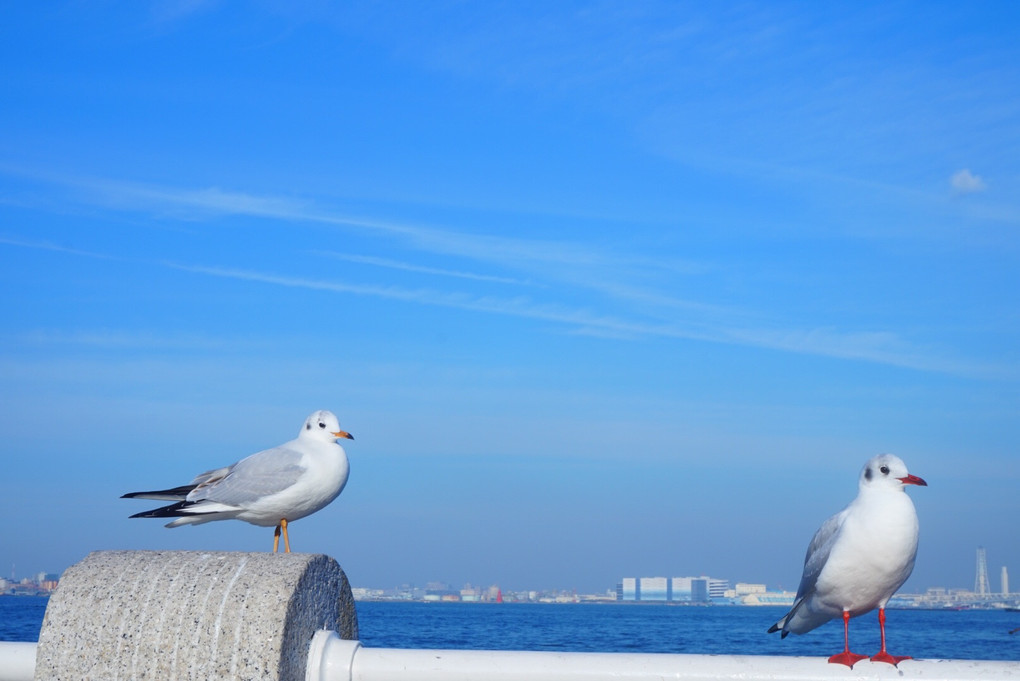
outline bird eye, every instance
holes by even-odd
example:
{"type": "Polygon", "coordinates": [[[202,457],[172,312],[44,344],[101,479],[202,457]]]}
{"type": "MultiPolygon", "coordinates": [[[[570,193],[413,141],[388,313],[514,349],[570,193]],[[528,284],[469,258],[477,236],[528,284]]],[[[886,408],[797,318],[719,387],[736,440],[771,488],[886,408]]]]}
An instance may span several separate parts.
{"type": "Polygon", "coordinates": [[[319,424],[320,429],[324,429],[326,428],[326,424],[322,422],[319,422],[318,426],[319,424]]]}
{"type": "Polygon", "coordinates": [[[888,475],[890,471],[889,467],[884,465],[880,467],[880,470],[883,475],[888,475]]]}

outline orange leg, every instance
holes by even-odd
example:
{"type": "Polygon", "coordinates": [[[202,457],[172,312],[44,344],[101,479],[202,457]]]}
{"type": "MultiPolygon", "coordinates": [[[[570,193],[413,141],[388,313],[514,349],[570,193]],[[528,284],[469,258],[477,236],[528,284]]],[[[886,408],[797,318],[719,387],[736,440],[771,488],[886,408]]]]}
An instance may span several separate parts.
{"type": "Polygon", "coordinates": [[[880,607],[878,617],[880,626],[881,642],[881,650],[869,659],[873,661],[885,662],[897,666],[898,662],[912,658],[909,656],[893,656],[887,653],[886,648],[885,623],[886,619],[884,607],[880,607]]]}
{"type": "Polygon", "coordinates": [[[290,553],[291,551],[289,542],[288,529],[288,521],[285,519],[281,519],[280,524],[282,531],[285,547],[285,552],[290,553]]]}
{"type": "Polygon", "coordinates": [[[829,663],[836,663],[843,664],[851,668],[857,662],[868,657],[867,656],[852,653],[849,649],[848,627],[850,618],[849,611],[843,610],[844,636],[845,646],[843,652],[832,656],[828,659],[829,663]]]}
{"type": "Polygon", "coordinates": [[[279,541],[281,532],[281,526],[277,525],[274,531],[274,540],[273,553],[278,552],[279,541]]]}

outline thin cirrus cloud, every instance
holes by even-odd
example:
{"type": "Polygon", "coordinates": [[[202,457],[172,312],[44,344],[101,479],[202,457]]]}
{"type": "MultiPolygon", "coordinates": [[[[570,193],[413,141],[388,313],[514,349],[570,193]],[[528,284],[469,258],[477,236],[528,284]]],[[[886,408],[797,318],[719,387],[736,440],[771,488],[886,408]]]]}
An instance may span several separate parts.
{"type": "MultiPolygon", "coordinates": [[[[609,302],[584,306],[538,300],[525,296],[496,296],[423,288],[318,280],[219,266],[205,266],[165,262],[161,265],[213,276],[247,280],[280,286],[325,290],[550,322],[566,326],[570,333],[627,339],[650,338],[678,338],[872,362],[941,373],[983,375],[994,373],[992,369],[960,362],[922,348],[916,348],[893,334],[806,328],[775,329],[755,322],[739,309],[680,299],[634,283],[630,274],[677,270],[674,263],[616,253],[606,254],[571,242],[554,242],[463,233],[390,221],[352,217],[318,208],[310,202],[214,189],[192,190],[97,179],[35,178],[83,191],[80,199],[124,210],[169,214],[194,220],[233,214],[291,222],[302,221],[370,231],[392,238],[413,249],[490,262],[538,276],[538,290],[549,290],[545,283],[555,281],[604,294],[608,300],[633,304],[611,314],[598,311],[609,302]]],[[[418,272],[448,279],[479,280],[518,285],[527,280],[425,266],[353,253],[345,258],[371,265],[418,272]]],[[[77,253],[58,245],[7,238],[6,243],[77,253]]],[[[102,253],[76,252],[81,256],[104,257],[102,253]]]]}
{"type": "Polygon", "coordinates": [[[894,334],[886,332],[843,332],[830,328],[808,329],[767,329],[692,322],[648,323],[561,305],[534,301],[526,297],[504,298],[389,286],[353,284],[336,281],[316,280],[241,269],[164,263],[173,268],[200,274],[280,286],[378,297],[405,302],[511,316],[568,325],[571,333],[621,339],[635,339],[653,337],[684,339],[726,344],[759,347],[795,353],[863,361],[931,372],[984,377],[1003,376],[1001,369],[940,356],[912,346],[894,334]]]}
{"type": "MultiPolygon", "coordinates": [[[[503,297],[388,285],[375,285],[306,278],[229,267],[160,262],[155,264],[192,273],[271,285],[374,297],[409,303],[536,320],[566,326],[568,333],[626,340],[646,338],[673,338],[741,346],[758,347],[794,353],[863,361],[933,372],[983,377],[1004,376],[1001,368],[989,367],[948,358],[912,346],[894,334],[886,332],[845,332],[830,328],[800,329],[778,329],[747,325],[726,315],[723,308],[705,308],[713,313],[678,320],[674,314],[661,322],[645,321],[554,303],[538,301],[526,296],[503,297]]],[[[66,248],[52,243],[5,237],[0,243],[20,247],[54,251],[87,258],[134,260],[97,252],[66,248]]],[[[89,344],[98,340],[90,336],[89,344]]],[[[102,345],[110,345],[107,337],[102,345]]]]}
{"type": "MultiPolygon", "coordinates": [[[[395,240],[412,250],[458,257],[526,272],[524,280],[482,274],[431,268],[429,274],[540,286],[539,281],[557,281],[599,292],[614,298],[642,304],[653,298],[664,304],[667,298],[627,281],[628,276],[675,275],[699,276],[711,271],[713,265],[670,257],[645,257],[614,252],[606,253],[573,242],[517,238],[460,232],[408,223],[349,215],[316,206],[312,202],[277,196],[264,196],[216,188],[188,189],[98,178],[55,175],[0,167],[0,171],[71,189],[75,200],[124,211],[140,211],[173,218],[196,221],[228,216],[242,216],[289,222],[304,222],[357,230],[395,240]]],[[[430,268],[374,258],[374,265],[423,272],[430,268]]],[[[713,304],[682,299],[671,299],[668,307],[711,308],[713,304]]]]}
{"type": "Polygon", "coordinates": [[[332,251],[323,251],[320,255],[339,260],[383,268],[423,274],[485,282],[513,285],[533,285],[532,282],[506,277],[445,269],[425,266],[378,257],[346,254],[332,251]]]}

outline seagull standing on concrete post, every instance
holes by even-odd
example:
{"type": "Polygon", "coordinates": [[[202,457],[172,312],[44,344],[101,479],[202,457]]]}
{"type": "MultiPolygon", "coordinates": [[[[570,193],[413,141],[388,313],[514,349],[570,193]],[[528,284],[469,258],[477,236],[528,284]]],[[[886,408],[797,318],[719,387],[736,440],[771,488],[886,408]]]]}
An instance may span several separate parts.
{"type": "Polygon", "coordinates": [[[229,466],[205,472],[194,479],[190,484],[167,490],[128,493],[121,497],[173,501],[177,503],[133,515],[132,518],[174,518],[166,527],[230,519],[237,519],[261,526],[275,526],[273,551],[277,552],[282,533],[286,553],[290,551],[288,523],[316,512],[332,502],[344,488],[349,475],[349,463],[344,449],[335,441],[339,438],[354,439],[349,433],[340,429],[337,417],[331,411],[321,410],[309,415],[295,439],[281,445],[255,453],[229,466]]]}

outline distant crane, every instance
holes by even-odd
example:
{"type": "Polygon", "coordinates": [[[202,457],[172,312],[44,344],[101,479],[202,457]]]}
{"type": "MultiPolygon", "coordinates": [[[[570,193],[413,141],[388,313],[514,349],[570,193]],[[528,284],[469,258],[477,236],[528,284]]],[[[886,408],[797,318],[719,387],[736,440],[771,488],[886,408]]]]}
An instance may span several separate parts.
{"type": "Polygon", "coordinates": [[[984,547],[978,547],[977,551],[976,566],[976,574],[974,592],[981,596],[985,596],[989,594],[990,590],[987,569],[986,551],[984,547]]]}

